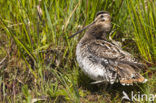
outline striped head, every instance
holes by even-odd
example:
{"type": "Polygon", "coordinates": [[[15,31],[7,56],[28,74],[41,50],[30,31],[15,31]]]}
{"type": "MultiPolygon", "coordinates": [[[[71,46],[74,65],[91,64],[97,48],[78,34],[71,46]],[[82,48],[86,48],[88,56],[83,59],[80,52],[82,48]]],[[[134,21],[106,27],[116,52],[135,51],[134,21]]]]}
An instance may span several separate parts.
{"type": "Polygon", "coordinates": [[[107,32],[110,32],[112,26],[111,23],[111,17],[109,13],[110,12],[103,11],[101,11],[97,13],[94,21],[95,21],[95,25],[99,25],[103,27],[102,28],[107,32]]]}

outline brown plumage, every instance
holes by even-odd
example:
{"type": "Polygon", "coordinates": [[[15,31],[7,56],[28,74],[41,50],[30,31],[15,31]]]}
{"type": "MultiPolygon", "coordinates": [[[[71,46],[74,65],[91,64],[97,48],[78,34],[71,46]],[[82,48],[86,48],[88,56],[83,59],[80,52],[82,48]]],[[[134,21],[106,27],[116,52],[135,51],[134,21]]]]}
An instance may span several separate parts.
{"type": "Polygon", "coordinates": [[[103,12],[103,11],[98,13],[92,25],[88,27],[88,29],[85,34],[79,42],[76,49],[76,54],[79,65],[84,72],[86,74],[91,78],[97,81],[94,83],[104,82],[108,82],[112,84],[115,82],[119,82],[124,85],[130,85],[136,82],[138,82],[142,83],[147,81],[143,76],[139,74],[139,69],[142,69],[142,64],[135,61],[134,57],[132,55],[125,51],[119,46],[112,43],[108,41],[106,37],[109,33],[111,30],[111,18],[108,12],[103,12]]]}

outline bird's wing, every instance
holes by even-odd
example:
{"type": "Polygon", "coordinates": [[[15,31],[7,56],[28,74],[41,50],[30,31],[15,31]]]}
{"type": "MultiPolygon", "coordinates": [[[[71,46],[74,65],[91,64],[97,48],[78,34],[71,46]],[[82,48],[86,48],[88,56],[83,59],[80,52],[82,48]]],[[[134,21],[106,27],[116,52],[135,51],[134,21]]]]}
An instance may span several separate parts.
{"type": "Polygon", "coordinates": [[[109,78],[113,80],[113,71],[118,74],[120,82],[120,83],[125,84],[133,84],[133,82],[143,82],[145,81],[144,77],[140,75],[137,71],[137,70],[141,68],[139,67],[137,61],[136,63],[132,55],[127,52],[124,51],[119,47],[106,41],[100,40],[95,40],[97,41],[92,41],[88,46],[88,53],[90,53],[97,61],[98,59],[100,64],[101,63],[107,70],[112,71],[109,77],[109,78]]]}
{"type": "Polygon", "coordinates": [[[134,55],[132,55],[129,53],[123,50],[122,49],[122,48],[107,41],[101,40],[97,40],[93,41],[89,44],[88,49],[89,53],[90,53],[100,60],[106,59],[115,61],[116,62],[127,64],[131,65],[137,68],[143,67],[145,66],[141,63],[138,63],[133,56],[134,55]]]}
{"type": "Polygon", "coordinates": [[[106,41],[102,40],[97,40],[92,42],[91,42],[89,46],[88,47],[88,51],[93,55],[99,58],[113,59],[117,59],[119,60],[125,58],[127,56],[132,58],[129,53],[127,55],[127,53],[122,51],[121,48],[117,47],[117,46],[110,43],[106,41]]]}

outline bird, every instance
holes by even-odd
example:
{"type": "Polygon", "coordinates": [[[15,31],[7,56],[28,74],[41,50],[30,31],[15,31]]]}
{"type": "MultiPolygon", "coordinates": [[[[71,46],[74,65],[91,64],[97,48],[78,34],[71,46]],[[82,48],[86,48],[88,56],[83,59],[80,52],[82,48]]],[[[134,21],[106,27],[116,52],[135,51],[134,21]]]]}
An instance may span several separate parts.
{"type": "MultiPolygon", "coordinates": [[[[123,50],[122,47],[108,40],[107,36],[108,36],[112,29],[111,17],[109,12],[105,11],[99,11],[96,15],[94,20],[90,25],[86,27],[87,29],[83,37],[81,38],[76,47],[76,58],[80,68],[81,68],[84,73],[94,80],[95,81],[91,84],[104,83],[108,83],[110,84],[119,83],[125,86],[126,85],[132,85],[135,83],[143,83],[147,82],[147,78],[146,80],[140,73],[140,71],[143,67],[143,64],[137,61],[136,60],[133,55],[123,50]]],[[[75,35],[81,32],[82,30],[81,31],[75,34],[73,35],[75,35]]]]}

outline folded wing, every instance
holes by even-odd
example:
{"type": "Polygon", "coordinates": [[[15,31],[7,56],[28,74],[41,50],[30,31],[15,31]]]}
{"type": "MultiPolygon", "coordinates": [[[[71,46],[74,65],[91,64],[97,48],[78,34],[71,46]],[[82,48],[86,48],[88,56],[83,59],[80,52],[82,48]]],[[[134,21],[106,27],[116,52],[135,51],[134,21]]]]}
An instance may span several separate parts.
{"type": "MultiPolygon", "coordinates": [[[[97,61],[98,59],[102,65],[106,67],[105,68],[112,71],[113,72],[115,71],[117,73],[120,83],[125,84],[133,84],[135,82],[143,82],[145,81],[144,77],[139,74],[139,69],[142,69],[143,65],[142,64],[137,62],[131,54],[127,52],[122,50],[122,48],[121,48],[116,45],[115,45],[103,40],[97,40],[90,42],[90,44],[88,46],[88,52],[95,57],[96,57],[97,61]]],[[[111,80],[111,77],[110,78],[111,80]]]]}

